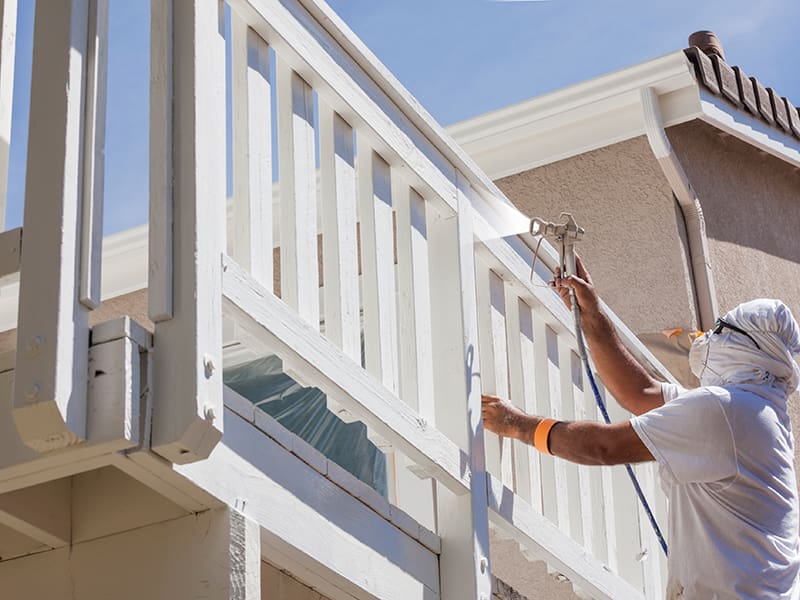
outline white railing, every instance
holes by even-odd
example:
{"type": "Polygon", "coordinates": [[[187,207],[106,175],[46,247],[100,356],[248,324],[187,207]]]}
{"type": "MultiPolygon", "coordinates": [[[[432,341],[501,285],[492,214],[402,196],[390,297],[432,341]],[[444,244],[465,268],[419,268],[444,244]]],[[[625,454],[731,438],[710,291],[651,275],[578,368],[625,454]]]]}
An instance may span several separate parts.
{"type": "MultiPolygon", "coordinates": [[[[551,248],[544,247],[544,265],[530,281],[531,251],[520,237],[497,238],[495,207],[508,201],[321,0],[230,0],[231,105],[225,105],[225,6],[211,0],[151,0],[149,315],[155,324],[152,407],[152,449],[176,464],[205,459],[223,434],[223,319],[232,321],[242,342],[276,353],[295,380],[324,390],[332,409],[344,418],[363,420],[394,472],[388,498],[441,536],[441,597],[448,599],[490,596],[489,527],[510,538],[597,598],[658,597],[663,589],[664,561],[622,469],[577,467],[481,430],[480,392],[500,393],[527,411],[565,419],[598,418],[577,357],[570,314],[543,282],[554,262],[551,248]],[[225,111],[232,113],[233,223],[225,233],[225,111]]],[[[99,243],[92,228],[103,204],[94,164],[102,166],[102,74],[104,1],[59,3],[37,32],[52,39],[34,65],[31,122],[48,114],[58,128],[32,129],[25,225],[23,250],[13,413],[22,444],[49,452],[91,442],[98,429],[87,428],[88,313],[95,306],[99,243]],[[69,51],[72,47],[85,47],[89,69],[69,51]],[[55,87],[75,95],[58,100],[55,87]]],[[[625,343],[658,375],[669,377],[630,332],[618,322],[625,343]]],[[[664,499],[656,495],[653,465],[636,467],[663,523],[664,499]]],[[[125,352],[135,354],[134,335],[126,333],[125,352]]],[[[114,449],[136,446],[138,438],[115,443],[114,449]]]]}
{"type": "MultiPolygon", "coordinates": [[[[238,324],[243,338],[278,354],[294,378],[325,391],[332,411],[365,422],[398,474],[389,499],[416,516],[431,512],[436,492],[407,475],[405,467],[439,480],[440,517],[439,529],[468,531],[478,549],[485,543],[487,514],[495,526],[595,594],[615,597],[638,588],[650,598],[661,595],[664,561],[622,469],[581,467],[537,454],[530,447],[482,433],[477,421],[479,391],[502,394],[528,411],[564,419],[597,418],[595,404],[577,356],[571,318],[540,276],[529,281],[531,251],[517,239],[493,239],[493,204],[506,201],[323,3],[314,1],[233,0],[230,4],[231,31],[234,197],[231,255],[223,264],[223,313],[238,324]],[[487,505],[483,498],[482,448],[484,442],[490,492],[487,505]],[[549,543],[538,529],[546,521],[558,535],[549,543]],[[272,161],[278,162],[277,198],[273,198],[272,161]],[[467,503],[457,500],[468,488],[472,499],[467,503]],[[605,576],[604,564],[621,579],[605,576]]],[[[465,584],[463,563],[451,574],[443,560],[443,588],[477,595],[488,584],[476,551],[474,580],[465,584]]],[[[650,499],[657,500],[652,465],[637,467],[650,499]]],[[[626,332],[635,352],[657,365],[635,338],[626,332]]],[[[658,512],[663,521],[665,507],[659,498],[658,512]]]]}

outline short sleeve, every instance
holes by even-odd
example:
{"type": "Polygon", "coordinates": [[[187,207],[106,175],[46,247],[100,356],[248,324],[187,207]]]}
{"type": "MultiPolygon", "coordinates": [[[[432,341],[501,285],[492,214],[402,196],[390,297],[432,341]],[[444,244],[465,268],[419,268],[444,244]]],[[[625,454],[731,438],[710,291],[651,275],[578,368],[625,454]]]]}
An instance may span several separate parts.
{"type": "Polygon", "coordinates": [[[715,394],[707,389],[699,388],[669,398],[665,389],[665,404],[630,420],[633,428],[667,475],[677,484],[716,482],[730,478],[737,473],[734,439],[722,406],[715,394]]]}
{"type": "Polygon", "coordinates": [[[678,384],[664,382],[661,383],[662,389],[662,395],[665,403],[669,402],[673,400],[679,396],[687,391],[687,389],[678,384]]]}

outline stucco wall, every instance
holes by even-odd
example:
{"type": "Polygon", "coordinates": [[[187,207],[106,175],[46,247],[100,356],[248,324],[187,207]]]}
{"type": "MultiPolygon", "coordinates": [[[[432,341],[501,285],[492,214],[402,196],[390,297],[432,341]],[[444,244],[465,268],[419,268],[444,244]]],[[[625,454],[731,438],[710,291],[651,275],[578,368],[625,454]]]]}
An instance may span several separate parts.
{"type": "Polygon", "coordinates": [[[735,138],[721,134],[714,128],[700,121],[693,121],[668,129],[668,136],[699,198],[705,217],[714,278],[720,310],[726,311],[743,301],[756,297],[774,297],[782,299],[800,316],[800,244],[797,239],[800,228],[800,174],[790,165],[735,138]]]}
{"type": "Polygon", "coordinates": [[[696,321],[694,295],[688,268],[683,221],[671,191],[645,139],[641,137],[497,180],[497,184],[525,215],[557,220],[561,211],[570,211],[587,232],[578,249],[591,271],[596,285],[604,299],[635,333],[644,334],[677,327],[692,328],[696,321]]]}

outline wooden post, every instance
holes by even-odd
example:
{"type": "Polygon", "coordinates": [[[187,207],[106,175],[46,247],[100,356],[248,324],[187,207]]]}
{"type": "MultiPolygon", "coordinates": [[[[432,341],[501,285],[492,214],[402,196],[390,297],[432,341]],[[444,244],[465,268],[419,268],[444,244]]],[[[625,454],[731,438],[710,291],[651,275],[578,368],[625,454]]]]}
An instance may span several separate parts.
{"type": "MultiPolygon", "coordinates": [[[[102,110],[85,111],[85,97],[102,98],[104,91],[96,88],[102,77],[87,77],[88,34],[91,12],[104,4],[87,0],[66,0],[59,3],[37,3],[35,16],[27,179],[24,218],[25,239],[22,253],[14,401],[14,417],[21,439],[36,451],[47,451],[77,443],[86,438],[86,407],[88,344],[88,307],[81,304],[81,241],[87,233],[81,216],[87,157],[95,157],[97,137],[86,132],[99,132],[93,119],[102,118],[102,110]]],[[[100,49],[94,44],[95,57],[100,49]]]]}
{"type": "MultiPolygon", "coordinates": [[[[162,223],[153,224],[169,210],[151,214],[151,235],[158,229],[165,238],[155,245],[163,254],[150,257],[151,264],[168,262],[172,252],[172,318],[156,322],[154,339],[154,378],[152,444],[154,450],[172,462],[183,463],[206,458],[222,436],[222,368],[221,265],[225,220],[225,46],[223,34],[222,3],[208,0],[153,0],[153,15],[171,14],[172,31],[155,30],[173,41],[152,40],[164,61],[169,59],[162,49],[171,45],[174,68],[172,72],[172,147],[151,152],[151,170],[164,174],[160,160],[171,159],[173,226],[165,231],[162,223]]],[[[167,289],[161,289],[163,318],[168,317],[167,289]]],[[[160,274],[154,284],[169,287],[170,283],[160,274]]],[[[170,135],[160,138],[160,144],[168,142],[170,135]]]]}
{"type": "Polygon", "coordinates": [[[446,206],[437,214],[429,213],[431,288],[434,355],[438,357],[438,366],[434,376],[437,428],[454,441],[468,454],[471,471],[471,491],[469,495],[456,496],[439,486],[438,502],[439,532],[442,539],[442,552],[440,563],[443,600],[461,600],[465,598],[488,600],[491,596],[487,502],[487,478],[485,467],[483,425],[481,421],[478,341],[474,254],[473,215],[469,195],[472,189],[461,179],[455,191],[457,210],[455,217],[446,206]]]}
{"type": "Polygon", "coordinates": [[[16,24],[17,16],[17,0],[0,0],[0,231],[5,230],[5,221],[7,201],[8,171],[12,115],[15,56],[16,24]]]}

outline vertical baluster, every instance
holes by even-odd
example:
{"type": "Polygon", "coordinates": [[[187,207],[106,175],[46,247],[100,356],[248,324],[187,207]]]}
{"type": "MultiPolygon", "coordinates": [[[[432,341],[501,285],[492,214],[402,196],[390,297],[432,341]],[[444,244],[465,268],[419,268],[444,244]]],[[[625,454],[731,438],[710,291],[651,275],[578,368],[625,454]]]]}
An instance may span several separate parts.
{"type": "MultiPolygon", "coordinates": [[[[319,103],[320,182],[322,223],[325,335],[357,363],[361,364],[361,325],[359,295],[355,165],[353,130],[321,97],[319,103]]],[[[353,422],[355,418],[328,393],[327,398],[328,409],[346,422],[353,422]]]]}
{"type": "MultiPolygon", "coordinates": [[[[475,262],[476,271],[475,275],[476,285],[478,320],[478,330],[481,350],[480,373],[482,393],[503,396],[498,389],[498,383],[495,368],[494,345],[492,326],[491,288],[491,271],[484,262],[476,257],[475,262]]],[[[501,478],[503,473],[502,456],[502,450],[503,440],[495,433],[485,430],[484,434],[486,459],[486,469],[496,477],[501,478]]]]}
{"type": "MultiPolygon", "coordinates": [[[[537,404],[540,408],[538,415],[561,419],[562,390],[557,335],[546,323],[537,308],[533,311],[534,319],[534,339],[536,370],[537,404]]],[[[566,466],[562,461],[543,454],[541,460],[543,479],[543,513],[558,525],[561,530],[569,536],[570,532],[569,496],[566,472],[566,466]]]]}
{"type": "Polygon", "coordinates": [[[321,203],[323,232],[325,335],[357,363],[361,363],[360,319],[357,234],[356,195],[353,129],[320,98],[319,105],[321,203]]]}
{"type": "MultiPolygon", "coordinates": [[[[22,252],[14,401],[14,417],[20,436],[26,444],[39,451],[54,450],[86,439],[86,405],[89,333],[87,307],[79,302],[82,272],[78,272],[83,223],[81,219],[81,185],[84,180],[82,153],[86,134],[93,127],[86,121],[101,116],[96,110],[92,115],[82,112],[86,91],[93,97],[103,94],[93,88],[103,80],[95,78],[88,87],[83,58],[87,51],[90,3],[66,0],[58,3],[37,3],[35,15],[28,156],[24,218],[25,235],[22,252]]],[[[94,145],[90,139],[85,152],[95,153],[94,145]]]]}
{"type": "MultiPolygon", "coordinates": [[[[395,206],[397,235],[398,273],[398,323],[400,350],[400,398],[414,408],[422,418],[433,426],[435,422],[433,379],[433,357],[431,331],[430,284],[426,214],[426,205],[422,197],[406,183],[397,173],[392,173],[392,196],[395,206]]],[[[435,485],[432,479],[421,480],[410,472],[408,467],[413,467],[405,457],[399,454],[395,456],[397,463],[397,504],[429,528],[433,528],[435,523],[435,485]]]]}
{"type": "MultiPolygon", "coordinates": [[[[663,593],[664,586],[662,578],[660,559],[662,555],[661,547],[649,521],[648,517],[641,502],[638,502],[638,515],[640,534],[640,542],[642,549],[648,553],[640,556],[642,563],[645,597],[649,600],[657,600],[663,593]]],[[[655,511],[656,485],[654,464],[647,463],[636,465],[635,470],[644,494],[651,506],[655,511]]]]}
{"type": "Polygon", "coordinates": [[[148,283],[148,316],[155,323],[173,318],[173,265],[174,261],[173,240],[174,189],[173,182],[173,6],[172,0],[151,0],[150,36],[151,40],[150,56],[149,169],[148,283]]]}
{"type": "MultiPolygon", "coordinates": [[[[615,513],[614,520],[616,528],[617,554],[617,565],[619,574],[629,581],[634,587],[643,588],[642,566],[637,559],[642,549],[640,544],[639,521],[633,516],[638,514],[638,501],[629,478],[624,467],[620,465],[612,468],[611,475],[614,488],[614,500],[613,509],[615,513]]],[[[620,407],[616,400],[604,389],[606,405],[612,422],[618,422],[626,420],[630,417],[629,413],[620,407]]]]}
{"type": "MultiPolygon", "coordinates": [[[[536,387],[539,375],[537,371],[534,349],[533,317],[531,307],[520,300],[518,304],[520,339],[520,350],[521,372],[523,379],[523,408],[527,413],[541,415],[540,408],[537,404],[537,396],[536,387]]],[[[533,508],[541,514],[543,510],[542,501],[542,484],[541,459],[539,452],[534,449],[531,445],[527,445],[530,488],[530,502],[533,508]]]]}
{"type": "Polygon", "coordinates": [[[231,9],[232,120],[233,184],[233,234],[228,242],[233,258],[270,292],[273,286],[272,225],[272,146],[270,62],[268,44],[249,27],[235,9],[231,9]]]}
{"type": "MultiPolygon", "coordinates": [[[[581,493],[583,510],[591,509],[591,548],[586,545],[587,540],[584,536],[585,547],[601,560],[608,564],[609,550],[609,545],[616,543],[614,534],[609,535],[609,530],[607,526],[606,506],[611,507],[613,500],[606,500],[604,489],[604,474],[608,467],[587,467],[581,471],[581,493]]],[[[587,379],[584,379],[582,398],[576,398],[576,419],[584,419],[596,421],[602,421],[597,406],[593,391],[587,379]]],[[[613,516],[613,510],[607,511],[613,516]]]]}
{"type": "Polygon", "coordinates": [[[480,418],[480,389],[476,375],[480,365],[475,288],[474,239],[472,228],[472,207],[469,201],[469,187],[464,183],[456,192],[458,210],[455,219],[450,208],[437,207],[436,214],[428,216],[429,228],[433,347],[437,362],[434,378],[437,428],[450,438],[468,455],[472,473],[470,494],[456,496],[441,486],[437,487],[438,532],[443,540],[440,560],[442,600],[460,600],[467,598],[491,597],[491,573],[481,559],[488,560],[489,544],[486,480],[482,428],[480,418]]]}
{"type": "MultiPolygon", "coordinates": [[[[581,378],[579,361],[576,363],[577,356],[568,346],[564,337],[557,337],[558,362],[561,388],[561,396],[558,402],[558,420],[574,421],[575,417],[574,411],[576,392],[582,397],[582,390],[576,390],[576,384],[581,378]]],[[[578,471],[578,466],[567,461],[557,460],[557,469],[563,468],[563,475],[566,479],[567,489],[567,498],[563,499],[568,503],[570,520],[570,533],[573,539],[577,541],[581,540],[582,530],[579,480],[578,471]]]]}
{"type": "Polygon", "coordinates": [[[364,313],[365,363],[366,369],[381,381],[386,388],[398,393],[397,315],[396,310],[396,286],[394,260],[394,228],[392,210],[390,171],[388,164],[374,152],[364,137],[359,137],[357,152],[358,176],[358,192],[364,313]]]}
{"type": "Polygon", "coordinates": [[[159,77],[164,77],[165,67],[157,64],[154,70],[157,103],[151,127],[166,123],[171,134],[152,130],[150,164],[163,194],[150,218],[151,248],[164,253],[150,256],[152,284],[156,286],[157,311],[164,311],[155,327],[155,347],[160,357],[154,370],[152,437],[154,450],[172,462],[184,463],[208,457],[223,432],[222,363],[221,255],[224,248],[225,198],[225,69],[224,4],[206,0],[153,0],[154,60],[174,60],[171,94],[159,77]],[[154,21],[171,11],[167,29],[154,21]],[[166,226],[156,221],[166,215],[173,219],[166,226]],[[167,298],[171,292],[173,300],[169,319],[167,298]],[[166,173],[159,161],[170,160],[166,173]],[[171,173],[171,201],[170,182],[161,178],[171,173]],[[174,201],[174,211],[167,207],[174,201]]]}
{"type": "Polygon", "coordinates": [[[80,280],[80,301],[91,310],[100,306],[103,223],[104,160],[107,85],[108,27],[108,0],[91,0],[89,4],[89,12],[86,59],[86,88],[84,100],[85,122],[83,152],[82,197],[81,207],[82,217],[80,280]]]}
{"type": "Polygon", "coordinates": [[[0,231],[5,229],[5,224],[7,201],[8,170],[12,116],[12,110],[14,79],[16,28],[17,14],[17,0],[0,0],[0,231]]]}
{"type": "Polygon", "coordinates": [[[317,231],[317,200],[314,133],[313,124],[313,95],[311,87],[278,56],[277,65],[277,93],[281,229],[280,259],[281,277],[281,298],[314,327],[319,327],[319,285],[317,231]]]}
{"type": "MultiPolygon", "coordinates": [[[[505,307],[509,381],[509,394],[511,402],[521,410],[526,411],[524,392],[524,366],[522,358],[522,346],[520,326],[520,299],[514,294],[512,289],[508,288],[505,291],[505,307]]],[[[530,504],[532,494],[531,483],[532,470],[531,465],[532,454],[530,445],[519,440],[513,440],[513,456],[515,492],[530,504]]]]}
{"type": "MultiPolygon", "coordinates": [[[[578,493],[576,500],[577,504],[580,508],[580,521],[583,546],[590,553],[594,553],[594,537],[595,533],[594,514],[597,500],[593,497],[592,480],[594,468],[584,465],[577,465],[578,493]]],[[[578,421],[587,420],[588,416],[585,405],[587,398],[584,381],[583,370],[583,364],[579,356],[574,352],[570,352],[570,359],[573,396],[573,411],[574,419],[578,421]]]]}
{"type": "MultiPolygon", "coordinates": [[[[484,393],[495,394],[505,399],[509,399],[509,389],[505,313],[504,282],[480,261],[476,261],[476,274],[479,317],[478,321],[481,343],[481,386],[484,393]]],[[[512,440],[500,437],[491,432],[486,432],[487,468],[502,479],[503,484],[514,489],[512,453],[512,440]]]]}

